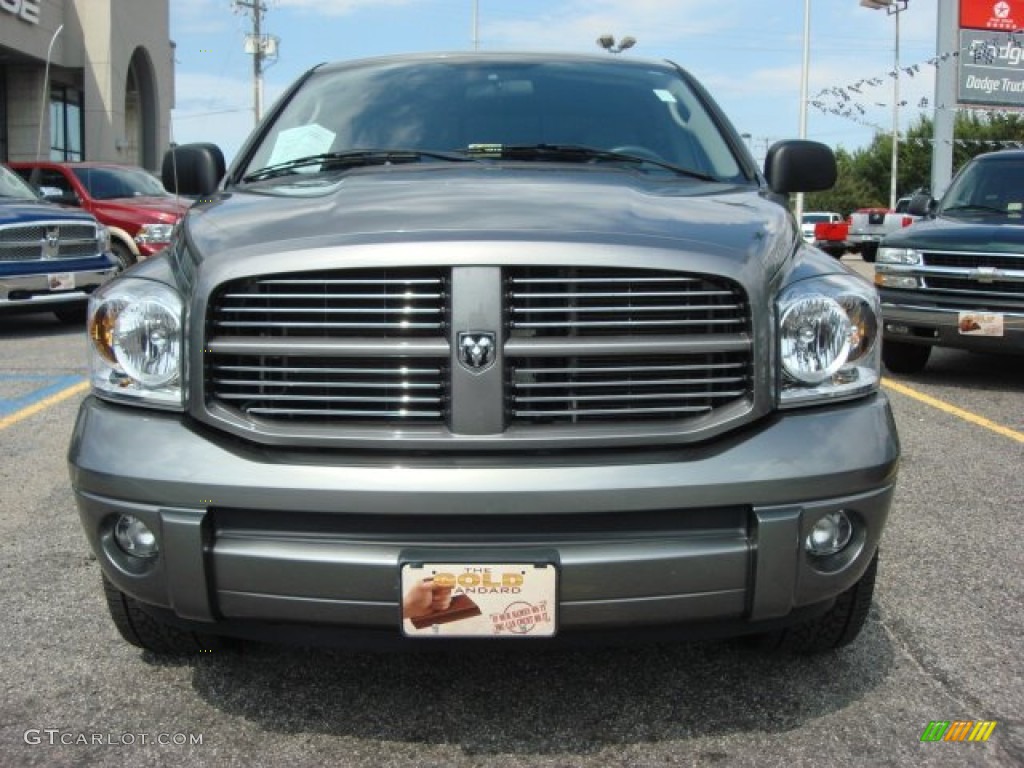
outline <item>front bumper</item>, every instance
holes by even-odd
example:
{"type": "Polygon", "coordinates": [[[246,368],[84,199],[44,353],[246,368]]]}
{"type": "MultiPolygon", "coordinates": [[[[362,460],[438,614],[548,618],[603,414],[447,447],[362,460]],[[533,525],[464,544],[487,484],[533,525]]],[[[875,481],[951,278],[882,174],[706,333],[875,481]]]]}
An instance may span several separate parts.
{"type": "Polygon", "coordinates": [[[272,451],[206,431],[182,416],[109,404],[90,396],[81,407],[69,453],[71,477],[84,529],[106,575],[119,589],[146,603],[222,634],[239,634],[249,622],[319,625],[339,630],[399,630],[401,554],[411,549],[464,552],[468,562],[511,548],[553,551],[558,562],[560,631],[607,630],[712,622],[747,625],[795,615],[801,607],[820,605],[851,586],[862,575],[877,547],[891,502],[900,451],[888,402],[881,394],[853,403],[784,413],[704,446],[660,452],[625,451],[565,457],[440,457],[272,451]],[[826,561],[813,564],[801,544],[820,514],[844,508],[858,526],[852,545],[826,561]],[[120,512],[135,515],[158,533],[162,553],[144,568],[128,560],[112,541],[112,522],[120,512]]]}
{"type": "Polygon", "coordinates": [[[961,314],[991,312],[992,310],[978,309],[978,303],[966,304],[961,307],[937,305],[909,292],[880,289],[884,339],[990,353],[1024,354],[1024,311],[1000,311],[996,313],[1002,316],[1003,327],[1001,337],[962,332],[960,328],[961,314]]]}
{"type": "Polygon", "coordinates": [[[63,272],[59,262],[52,262],[46,265],[51,271],[32,274],[24,274],[0,276],[0,308],[37,309],[44,310],[51,307],[77,303],[86,301],[92,292],[116,274],[117,268],[111,267],[83,271],[63,272]],[[67,275],[72,275],[73,287],[67,285],[67,275]]]}

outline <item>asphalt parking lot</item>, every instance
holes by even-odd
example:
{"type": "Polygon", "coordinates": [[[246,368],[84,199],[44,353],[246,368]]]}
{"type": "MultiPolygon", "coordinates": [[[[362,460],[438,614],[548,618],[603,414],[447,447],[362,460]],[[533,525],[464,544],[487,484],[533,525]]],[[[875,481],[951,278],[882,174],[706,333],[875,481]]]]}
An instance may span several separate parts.
{"type": "MultiPolygon", "coordinates": [[[[0,372],[0,549],[5,588],[0,595],[3,694],[0,700],[0,766],[167,765],[514,766],[1023,765],[1024,745],[1024,553],[1015,536],[1024,499],[1024,360],[938,351],[923,374],[885,379],[905,451],[895,504],[885,536],[874,606],[866,630],[851,647],[812,659],[767,655],[736,642],[682,643],[631,647],[397,655],[257,645],[185,659],[159,659],[121,642],[105,611],[97,568],[79,528],[64,459],[77,405],[86,394],[83,335],[42,314],[0,318],[4,363],[0,372]],[[931,721],[995,721],[987,742],[921,742],[922,734],[931,721]]],[[[871,268],[847,256],[861,272],[871,268]]]]}

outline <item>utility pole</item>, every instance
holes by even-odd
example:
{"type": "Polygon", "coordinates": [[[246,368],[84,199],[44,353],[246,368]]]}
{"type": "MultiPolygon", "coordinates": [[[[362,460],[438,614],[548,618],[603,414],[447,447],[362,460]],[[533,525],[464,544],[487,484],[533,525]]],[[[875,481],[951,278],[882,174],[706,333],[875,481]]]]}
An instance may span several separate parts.
{"type": "Polygon", "coordinates": [[[234,0],[235,9],[246,9],[241,12],[251,12],[253,21],[253,32],[246,37],[245,51],[253,55],[253,98],[254,124],[258,123],[262,114],[263,62],[268,49],[261,31],[261,20],[268,7],[260,0],[234,0]]]}

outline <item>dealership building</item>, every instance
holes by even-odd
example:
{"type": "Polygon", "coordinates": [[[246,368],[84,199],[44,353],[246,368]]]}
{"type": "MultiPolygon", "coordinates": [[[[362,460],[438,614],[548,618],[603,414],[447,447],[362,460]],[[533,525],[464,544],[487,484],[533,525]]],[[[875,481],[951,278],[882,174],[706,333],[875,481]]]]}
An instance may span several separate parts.
{"type": "Polygon", "coordinates": [[[170,112],[174,102],[173,47],[169,37],[169,0],[0,0],[0,161],[45,159],[66,160],[98,160],[139,165],[156,171],[169,142],[170,112]]]}

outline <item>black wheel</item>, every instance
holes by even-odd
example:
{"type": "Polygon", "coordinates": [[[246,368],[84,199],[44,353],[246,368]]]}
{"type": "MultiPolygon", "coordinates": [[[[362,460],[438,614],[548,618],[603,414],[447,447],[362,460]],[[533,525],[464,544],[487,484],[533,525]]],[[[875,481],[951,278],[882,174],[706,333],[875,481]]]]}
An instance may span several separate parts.
{"type": "Polygon", "coordinates": [[[119,274],[137,262],[135,255],[128,246],[114,239],[111,244],[111,251],[114,256],[117,264],[119,274]]]}
{"type": "Polygon", "coordinates": [[[80,325],[85,322],[87,313],[87,303],[81,303],[73,305],[59,308],[54,310],[54,313],[61,323],[69,325],[80,325]]]}
{"type": "Polygon", "coordinates": [[[102,579],[105,597],[112,620],[122,637],[131,644],[154,653],[164,655],[187,655],[224,649],[227,645],[222,638],[187,631],[166,624],[145,612],[138,601],[117,589],[104,575],[102,579]]]}
{"type": "Polygon", "coordinates": [[[755,637],[754,641],[759,648],[798,654],[810,654],[826,652],[848,645],[859,635],[866,621],[871,605],[878,564],[877,551],[866,571],[854,585],[837,597],[834,605],[824,614],[810,621],[780,630],[755,637]]]}
{"type": "Polygon", "coordinates": [[[907,374],[917,373],[923,370],[930,356],[931,345],[915,344],[885,339],[882,344],[881,355],[883,363],[887,369],[894,373],[907,374]]]}
{"type": "Polygon", "coordinates": [[[876,259],[879,244],[875,243],[867,244],[867,243],[862,246],[861,252],[862,258],[865,262],[874,263],[876,259]]]}

